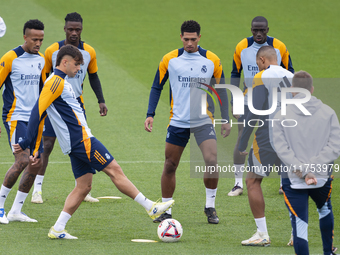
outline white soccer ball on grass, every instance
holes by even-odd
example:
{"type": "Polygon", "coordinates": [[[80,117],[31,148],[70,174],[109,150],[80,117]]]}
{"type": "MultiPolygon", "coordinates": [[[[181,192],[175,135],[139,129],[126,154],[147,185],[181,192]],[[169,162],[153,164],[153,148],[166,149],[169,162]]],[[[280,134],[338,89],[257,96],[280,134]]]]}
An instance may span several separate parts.
{"type": "Polygon", "coordinates": [[[157,230],[158,236],[163,242],[175,242],[179,241],[182,236],[183,232],[183,229],[181,225],[177,220],[173,219],[165,219],[167,220],[163,220],[159,225],[157,230]]]}

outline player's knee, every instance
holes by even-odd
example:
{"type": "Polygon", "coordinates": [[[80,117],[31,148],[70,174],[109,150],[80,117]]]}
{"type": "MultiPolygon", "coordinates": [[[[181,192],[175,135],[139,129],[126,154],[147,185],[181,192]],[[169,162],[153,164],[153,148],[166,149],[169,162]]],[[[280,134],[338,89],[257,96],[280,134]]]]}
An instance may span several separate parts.
{"type": "Polygon", "coordinates": [[[44,156],[49,156],[51,153],[54,147],[54,141],[50,140],[44,140],[43,146],[44,150],[44,152],[42,152],[46,155],[44,156]]]}
{"type": "Polygon", "coordinates": [[[91,184],[81,184],[77,182],[77,184],[75,188],[75,189],[79,190],[77,192],[82,195],[85,196],[90,192],[92,188],[91,184]]]}
{"type": "Polygon", "coordinates": [[[164,168],[163,172],[167,174],[174,174],[178,166],[178,164],[176,162],[169,158],[168,157],[165,161],[164,168]]]}
{"type": "Polygon", "coordinates": [[[86,195],[91,191],[92,187],[92,185],[87,185],[86,187],[85,185],[84,191],[86,194],[86,195]]]}
{"type": "Polygon", "coordinates": [[[217,164],[217,154],[210,154],[209,156],[205,158],[205,165],[208,166],[215,166],[216,168],[217,164]]]}
{"type": "Polygon", "coordinates": [[[24,155],[22,157],[18,158],[16,158],[15,163],[18,167],[18,171],[19,170],[21,171],[25,169],[29,163],[29,158],[24,155]]]}
{"type": "Polygon", "coordinates": [[[255,187],[255,186],[260,184],[257,179],[258,178],[246,178],[246,185],[248,190],[254,187],[255,187]]]}

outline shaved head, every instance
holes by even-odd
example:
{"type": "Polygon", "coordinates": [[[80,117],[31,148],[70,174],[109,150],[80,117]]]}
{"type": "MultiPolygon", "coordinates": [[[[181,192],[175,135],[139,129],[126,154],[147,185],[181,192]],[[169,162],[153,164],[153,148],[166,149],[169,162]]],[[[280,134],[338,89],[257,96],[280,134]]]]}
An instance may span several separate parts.
{"type": "Polygon", "coordinates": [[[268,22],[266,18],[262,16],[258,16],[256,17],[252,20],[251,24],[253,27],[253,23],[256,22],[262,22],[266,24],[266,26],[268,26],[268,22]]]}
{"type": "Polygon", "coordinates": [[[277,63],[277,55],[275,49],[271,46],[262,46],[258,51],[256,57],[258,59],[262,57],[264,57],[269,60],[272,61],[276,61],[277,63]]]}
{"type": "Polygon", "coordinates": [[[256,62],[258,66],[260,71],[261,71],[268,68],[271,65],[277,65],[277,54],[275,49],[271,46],[262,46],[258,51],[256,57],[256,62]]]}

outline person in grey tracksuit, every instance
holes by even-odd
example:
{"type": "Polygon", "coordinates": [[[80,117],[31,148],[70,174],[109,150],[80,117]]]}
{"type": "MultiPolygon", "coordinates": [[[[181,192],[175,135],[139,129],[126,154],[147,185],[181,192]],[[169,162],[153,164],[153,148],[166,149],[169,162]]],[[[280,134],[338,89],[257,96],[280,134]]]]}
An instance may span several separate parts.
{"type": "MultiPolygon", "coordinates": [[[[285,203],[289,211],[293,232],[293,243],[296,254],[309,254],[308,243],[308,198],[311,197],[316,204],[319,215],[319,220],[324,254],[333,254],[333,239],[334,219],[331,202],[331,196],[333,175],[331,175],[333,168],[339,170],[339,165],[333,162],[340,156],[340,125],[336,114],[334,110],[312,95],[310,100],[302,105],[311,115],[306,115],[294,104],[288,105],[286,115],[278,112],[274,118],[280,121],[274,121],[273,136],[273,143],[275,151],[281,160],[285,165],[286,178],[282,179],[285,203]]],[[[294,74],[292,87],[307,89],[312,94],[314,90],[312,76],[303,70],[294,74]]],[[[302,93],[292,93],[294,101],[298,99],[302,100],[306,96],[302,93]]]]}

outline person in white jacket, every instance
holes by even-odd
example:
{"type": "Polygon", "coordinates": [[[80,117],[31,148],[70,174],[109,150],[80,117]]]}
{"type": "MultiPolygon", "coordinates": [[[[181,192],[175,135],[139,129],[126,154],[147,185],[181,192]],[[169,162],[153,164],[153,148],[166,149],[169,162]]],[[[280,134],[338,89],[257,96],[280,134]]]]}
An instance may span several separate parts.
{"type": "MultiPolygon", "coordinates": [[[[279,111],[274,117],[280,121],[274,121],[273,136],[273,143],[275,151],[281,160],[285,165],[285,169],[288,175],[282,180],[285,203],[289,211],[293,232],[293,243],[296,254],[309,254],[308,243],[308,200],[310,196],[315,203],[319,214],[320,228],[324,254],[334,254],[333,239],[334,219],[331,202],[331,196],[333,175],[331,176],[334,161],[340,156],[340,127],[338,119],[334,110],[312,95],[311,99],[303,105],[311,115],[306,115],[295,105],[288,105],[286,115],[282,115],[279,111]]],[[[304,71],[299,71],[294,75],[291,87],[307,89],[312,94],[314,90],[312,76],[308,73],[304,71]]],[[[303,93],[292,93],[294,99],[301,99],[304,97],[303,93]]]]}

